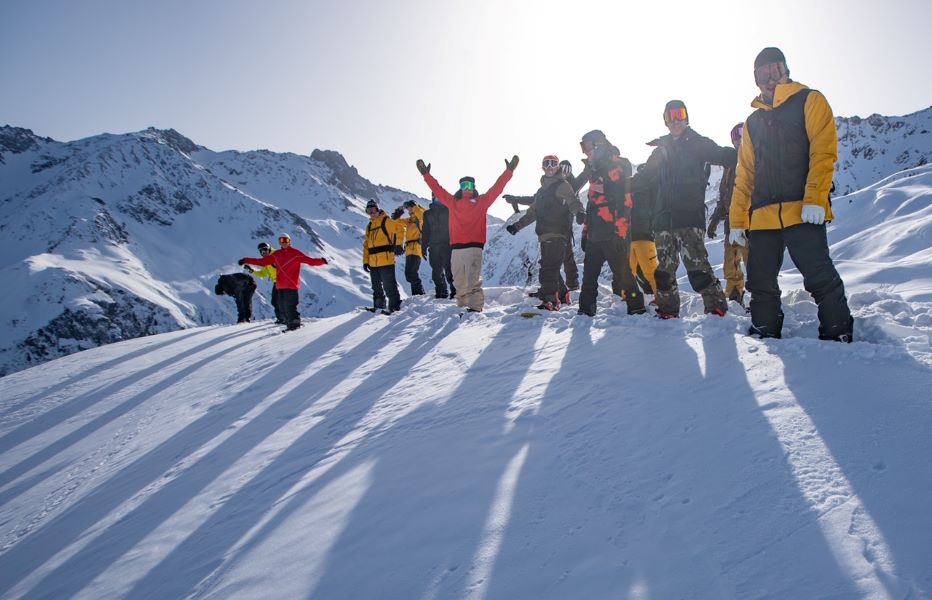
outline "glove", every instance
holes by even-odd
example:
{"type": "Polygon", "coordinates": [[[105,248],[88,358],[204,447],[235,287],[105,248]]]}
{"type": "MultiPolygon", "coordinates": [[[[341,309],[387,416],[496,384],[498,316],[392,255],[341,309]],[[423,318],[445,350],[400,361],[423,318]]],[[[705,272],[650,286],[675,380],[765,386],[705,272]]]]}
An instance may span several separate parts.
{"type": "Polygon", "coordinates": [[[818,225],[822,225],[825,221],[825,210],[822,206],[811,204],[803,204],[801,217],[803,222],[818,225]]]}
{"type": "Polygon", "coordinates": [[[519,157],[515,154],[510,161],[506,159],[505,161],[507,169],[511,171],[515,170],[517,166],[519,161],[519,157]]]}
{"type": "Polygon", "coordinates": [[[564,177],[567,178],[573,175],[572,171],[572,167],[571,164],[564,164],[562,165],[561,166],[561,172],[564,177]]]}
{"type": "Polygon", "coordinates": [[[364,264],[363,266],[363,270],[367,273],[369,273],[370,272],[370,268],[368,264],[364,264]]]}
{"type": "Polygon", "coordinates": [[[585,223],[586,217],[587,215],[585,211],[581,211],[576,213],[575,218],[577,224],[581,225],[585,223]]]}
{"type": "Polygon", "coordinates": [[[391,217],[394,220],[396,220],[402,217],[404,211],[403,207],[398,207],[392,212],[391,217]]]}
{"type": "Polygon", "coordinates": [[[504,194],[502,197],[506,202],[513,203],[515,197],[512,195],[508,194],[504,194]]]}
{"type": "Polygon", "coordinates": [[[737,152],[734,148],[730,147],[723,147],[722,150],[721,161],[722,159],[722,166],[729,168],[735,168],[737,164],[738,157],[737,156],[737,152]]]}
{"type": "Polygon", "coordinates": [[[320,261],[321,260],[323,265],[327,265],[329,264],[327,259],[325,257],[321,257],[320,261]]]}
{"type": "Polygon", "coordinates": [[[747,245],[747,229],[739,229],[731,228],[728,239],[729,243],[743,247],[747,245]]]}
{"type": "Polygon", "coordinates": [[[707,230],[707,235],[709,239],[715,239],[716,237],[717,221],[713,221],[709,223],[707,230]]]}
{"type": "Polygon", "coordinates": [[[244,272],[249,273],[253,273],[256,271],[248,265],[243,265],[243,268],[244,272]]]}
{"type": "Polygon", "coordinates": [[[515,235],[518,231],[514,224],[508,224],[505,229],[508,233],[512,235],[515,235]]]}
{"type": "Polygon", "coordinates": [[[421,175],[425,175],[430,172],[431,164],[425,164],[421,158],[416,161],[416,166],[421,175]]]}
{"type": "Polygon", "coordinates": [[[239,259],[237,262],[237,263],[239,266],[243,266],[245,263],[244,264],[244,259],[239,259]]]}

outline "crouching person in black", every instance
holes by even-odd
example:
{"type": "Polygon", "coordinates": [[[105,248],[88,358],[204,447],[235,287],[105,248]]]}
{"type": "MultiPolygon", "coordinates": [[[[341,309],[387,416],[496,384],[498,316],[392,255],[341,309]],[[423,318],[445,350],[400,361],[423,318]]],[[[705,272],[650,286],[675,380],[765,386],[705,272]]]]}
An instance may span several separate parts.
{"type": "Polygon", "coordinates": [[[236,302],[238,323],[250,322],[252,317],[252,298],[257,286],[253,277],[244,273],[233,273],[231,274],[225,274],[220,276],[215,286],[215,294],[232,296],[236,302]]]}

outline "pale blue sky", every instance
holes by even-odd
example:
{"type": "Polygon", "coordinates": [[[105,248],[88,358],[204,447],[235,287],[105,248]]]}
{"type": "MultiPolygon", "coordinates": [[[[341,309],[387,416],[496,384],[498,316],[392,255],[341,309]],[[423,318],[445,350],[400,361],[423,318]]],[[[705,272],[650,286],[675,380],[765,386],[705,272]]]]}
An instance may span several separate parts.
{"type": "MultiPolygon", "coordinates": [[[[666,132],[660,114],[667,99],[685,100],[694,130],[725,144],[733,124],[746,118],[755,89],[752,73],[753,58],[764,45],[782,48],[794,79],[824,92],[837,115],[908,114],[932,105],[932,3],[927,0],[738,2],[511,0],[461,2],[418,0],[375,1],[219,0],[103,1],[0,0],[0,124],[16,125],[65,141],[105,132],[121,133],[150,127],[173,128],[210,149],[266,149],[308,154],[315,148],[338,150],[369,179],[425,195],[429,192],[413,167],[417,157],[433,163],[436,177],[450,189],[463,174],[474,175],[484,191],[504,168],[503,159],[517,153],[523,161],[506,192],[532,194],[538,185],[540,157],[554,152],[580,168],[579,137],[598,127],[634,162],[644,161],[650,149],[644,143],[666,132]]],[[[492,211],[502,217],[512,210],[505,204],[492,211]]]]}

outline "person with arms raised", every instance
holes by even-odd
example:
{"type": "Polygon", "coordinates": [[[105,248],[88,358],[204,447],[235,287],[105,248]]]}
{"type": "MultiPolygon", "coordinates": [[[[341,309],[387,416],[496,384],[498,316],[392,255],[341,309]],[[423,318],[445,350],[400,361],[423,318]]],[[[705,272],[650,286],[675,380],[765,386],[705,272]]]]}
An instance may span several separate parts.
{"type": "Polygon", "coordinates": [[[467,307],[467,312],[482,312],[484,305],[484,293],[482,287],[483,250],[487,233],[487,212],[493,202],[500,196],[518,164],[519,158],[515,155],[509,160],[505,160],[506,168],[489,190],[482,195],[477,191],[475,179],[468,175],[459,179],[459,190],[454,194],[449,194],[430,173],[431,165],[418,158],[416,167],[437,199],[449,209],[449,220],[451,251],[451,263],[458,307],[467,307]]]}

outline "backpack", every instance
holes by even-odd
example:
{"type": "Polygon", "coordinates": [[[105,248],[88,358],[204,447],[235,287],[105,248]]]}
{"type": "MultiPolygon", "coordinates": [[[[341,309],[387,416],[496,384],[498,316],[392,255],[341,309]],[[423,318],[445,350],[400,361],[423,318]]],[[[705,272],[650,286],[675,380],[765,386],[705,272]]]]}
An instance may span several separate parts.
{"type": "Polygon", "coordinates": [[[390,245],[393,246],[393,250],[395,255],[402,255],[404,252],[404,246],[396,244],[396,236],[389,236],[385,222],[388,218],[381,220],[380,226],[384,235],[385,235],[386,239],[390,241],[390,245]]]}

